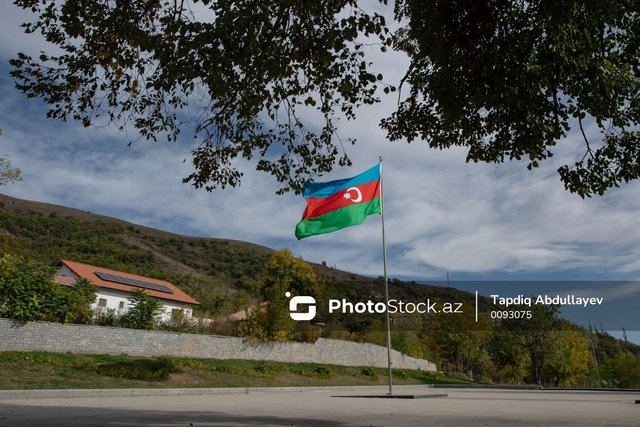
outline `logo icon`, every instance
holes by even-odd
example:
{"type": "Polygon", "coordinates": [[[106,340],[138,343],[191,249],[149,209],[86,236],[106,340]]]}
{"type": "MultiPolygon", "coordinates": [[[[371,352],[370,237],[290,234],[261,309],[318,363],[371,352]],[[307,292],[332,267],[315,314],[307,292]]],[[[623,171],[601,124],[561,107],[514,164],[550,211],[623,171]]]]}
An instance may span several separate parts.
{"type": "MultiPolygon", "coordinates": [[[[316,315],[316,301],[313,297],[309,296],[296,296],[291,299],[289,304],[290,316],[293,320],[300,321],[307,321],[313,319],[316,315]],[[308,312],[298,312],[298,305],[308,305],[308,312]]],[[[285,292],[286,297],[290,297],[291,293],[289,292],[285,292]]]]}

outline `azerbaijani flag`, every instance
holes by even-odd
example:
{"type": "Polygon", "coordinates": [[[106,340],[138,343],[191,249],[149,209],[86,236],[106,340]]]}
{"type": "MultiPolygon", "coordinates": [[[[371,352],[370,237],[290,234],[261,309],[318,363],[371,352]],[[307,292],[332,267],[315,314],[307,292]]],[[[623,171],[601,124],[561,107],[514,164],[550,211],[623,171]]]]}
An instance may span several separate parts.
{"type": "Polygon", "coordinates": [[[315,235],[333,232],[349,226],[362,224],[367,216],[373,214],[381,214],[380,185],[380,164],[354,177],[322,183],[307,181],[303,195],[307,202],[307,206],[303,214],[302,219],[296,226],[295,236],[299,239],[315,235]]]}

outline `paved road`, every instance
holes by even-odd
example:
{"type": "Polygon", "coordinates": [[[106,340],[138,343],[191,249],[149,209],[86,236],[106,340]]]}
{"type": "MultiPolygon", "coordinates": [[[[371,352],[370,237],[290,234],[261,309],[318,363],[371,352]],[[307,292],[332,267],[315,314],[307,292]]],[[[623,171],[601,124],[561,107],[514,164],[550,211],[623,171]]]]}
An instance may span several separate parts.
{"type": "Polygon", "coordinates": [[[449,397],[416,399],[411,400],[335,397],[352,395],[375,394],[381,391],[350,392],[340,391],[314,391],[186,396],[130,397],[93,397],[30,399],[0,399],[0,426],[36,427],[41,426],[195,426],[389,426],[609,426],[640,427],[640,404],[634,403],[640,396],[636,393],[556,391],[434,389],[418,387],[397,389],[398,394],[424,395],[446,393],[449,397]]]}

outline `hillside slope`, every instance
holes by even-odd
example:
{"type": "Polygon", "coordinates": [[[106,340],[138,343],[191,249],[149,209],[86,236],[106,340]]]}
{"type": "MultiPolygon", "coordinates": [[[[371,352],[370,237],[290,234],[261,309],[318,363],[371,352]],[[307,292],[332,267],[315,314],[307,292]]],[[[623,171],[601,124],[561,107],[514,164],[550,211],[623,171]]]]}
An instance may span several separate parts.
{"type": "MultiPolygon", "coordinates": [[[[131,223],[122,220],[62,206],[19,199],[0,194],[0,254],[7,253],[33,258],[53,266],[60,258],[171,281],[203,303],[203,309],[210,314],[224,314],[243,308],[257,297],[266,266],[273,249],[247,242],[235,240],[184,236],[131,223]]],[[[363,276],[312,263],[325,288],[325,295],[352,300],[367,298],[380,299],[384,293],[383,279],[363,276]]],[[[393,279],[390,283],[390,297],[415,302],[431,299],[472,303],[473,295],[455,289],[409,283],[393,279]]],[[[489,304],[484,299],[481,304],[489,304]]]]}

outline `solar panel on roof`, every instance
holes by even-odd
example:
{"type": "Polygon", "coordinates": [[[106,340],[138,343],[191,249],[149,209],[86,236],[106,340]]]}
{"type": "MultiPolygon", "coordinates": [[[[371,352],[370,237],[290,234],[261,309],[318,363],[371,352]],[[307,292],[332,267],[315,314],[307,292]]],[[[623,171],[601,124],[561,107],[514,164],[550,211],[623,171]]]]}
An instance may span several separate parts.
{"type": "Polygon", "coordinates": [[[115,283],[128,285],[163,292],[172,294],[175,292],[168,287],[164,285],[140,280],[116,275],[97,271],[93,272],[101,279],[107,281],[115,283]]]}

